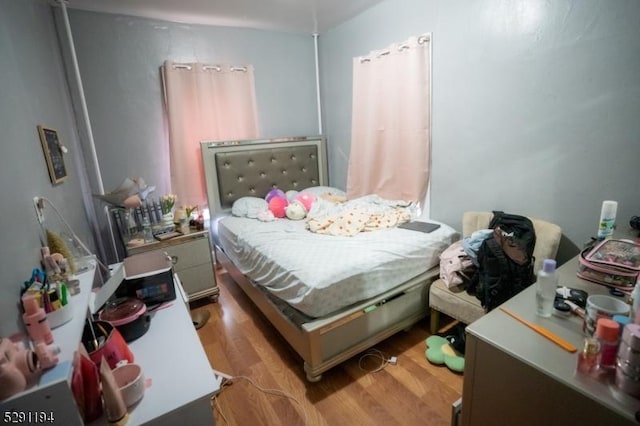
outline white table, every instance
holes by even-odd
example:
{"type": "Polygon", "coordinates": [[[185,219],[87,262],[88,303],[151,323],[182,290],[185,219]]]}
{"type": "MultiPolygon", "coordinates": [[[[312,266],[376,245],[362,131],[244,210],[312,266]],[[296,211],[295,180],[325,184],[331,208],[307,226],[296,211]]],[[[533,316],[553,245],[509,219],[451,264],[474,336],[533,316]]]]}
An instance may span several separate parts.
{"type": "MultiPolygon", "coordinates": [[[[146,389],[143,399],[130,410],[129,425],[153,424],[158,425],[215,425],[210,398],[219,391],[221,378],[214,374],[192,322],[187,303],[187,297],[182,287],[178,276],[174,274],[177,298],[167,306],[154,312],[148,332],[129,344],[135,363],[140,364],[146,377],[151,379],[152,385],[146,389]]],[[[25,413],[37,411],[44,412],[55,420],[55,424],[83,425],[71,391],[72,359],[80,341],[95,274],[95,262],[91,262],[89,270],[78,275],[82,291],[71,299],[75,315],[70,322],[53,330],[55,344],[60,346],[59,363],[43,374],[38,384],[0,403],[0,414],[5,418],[6,413],[13,411],[25,413]]],[[[107,424],[105,417],[91,423],[97,425],[107,424]]]]}

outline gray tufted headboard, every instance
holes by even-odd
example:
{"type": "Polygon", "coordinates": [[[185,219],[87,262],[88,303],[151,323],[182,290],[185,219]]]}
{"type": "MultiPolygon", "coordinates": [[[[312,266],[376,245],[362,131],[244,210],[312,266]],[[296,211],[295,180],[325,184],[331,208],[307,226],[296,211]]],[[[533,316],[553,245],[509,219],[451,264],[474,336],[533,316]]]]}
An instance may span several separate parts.
{"type": "Polygon", "coordinates": [[[324,138],[320,136],[290,137],[289,138],[202,142],[201,147],[209,209],[214,214],[230,209],[234,201],[243,196],[263,197],[272,189],[276,187],[284,191],[299,190],[313,186],[326,186],[328,182],[326,158],[326,143],[324,138]]]}

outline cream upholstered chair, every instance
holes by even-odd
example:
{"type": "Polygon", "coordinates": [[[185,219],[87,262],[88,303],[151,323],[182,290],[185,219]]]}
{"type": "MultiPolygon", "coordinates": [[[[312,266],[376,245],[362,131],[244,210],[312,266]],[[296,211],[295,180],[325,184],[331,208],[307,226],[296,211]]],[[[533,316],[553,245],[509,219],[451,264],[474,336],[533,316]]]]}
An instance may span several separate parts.
{"type": "MultiPolygon", "coordinates": [[[[453,291],[447,287],[442,279],[438,279],[431,285],[429,294],[430,318],[430,330],[432,334],[436,333],[439,327],[439,319],[441,312],[465,324],[469,324],[478,319],[486,312],[475,295],[469,295],[464,289],[453,291]]],[[[561,228],[555,224],[542,220],[531,218],[536,234],[536,243],[533,254],[535,258],[534,271],[538,271],[544,259],[555,259],[561,237],[561,228]]],[[[462,230],[464,238],[481,229],[487,229],[493,216],[493,212],[466,212],[463,216],[462,230]]]]}

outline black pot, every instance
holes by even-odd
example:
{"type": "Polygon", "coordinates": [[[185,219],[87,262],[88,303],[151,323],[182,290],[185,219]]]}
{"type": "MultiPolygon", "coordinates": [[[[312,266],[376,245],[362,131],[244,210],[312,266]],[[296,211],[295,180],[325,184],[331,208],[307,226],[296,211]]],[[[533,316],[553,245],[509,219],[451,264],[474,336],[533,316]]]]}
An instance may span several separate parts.
{"type": "Polygon", "coordinates": [[[130,342],[140,337],[146,333],[150,326],[151,317],[147,310],[145,303],[137,298],[119,298],[107,303],[105,308],[100,312],[99,316],[100,320],[107,321],[116,327],[126,342],[130,342]]]}

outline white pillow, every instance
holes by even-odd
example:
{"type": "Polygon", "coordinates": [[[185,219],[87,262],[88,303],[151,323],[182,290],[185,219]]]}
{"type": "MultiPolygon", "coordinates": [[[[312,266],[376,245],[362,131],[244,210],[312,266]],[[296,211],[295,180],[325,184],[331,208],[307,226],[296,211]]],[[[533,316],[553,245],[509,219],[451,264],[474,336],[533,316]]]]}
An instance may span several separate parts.
{"type": "Polygon", "coordinates": [[[256,218],[260,212],[268,209],[268,203],[262,198],[255,197],[249,196],[238,198],[233,204],[232,207],[232,215],[241,217],[256,218]]]}
{"type": "Polygon", "coordinates": [[[313,186],[315,187],[310,187],[303,190],[300,192],[307,192],[311,193],[317,197],[319,197],[324,194],[328,194],[329,193],[336,196],[346,197],[346,192],[337,188],[328,186],[313,186]]]}

